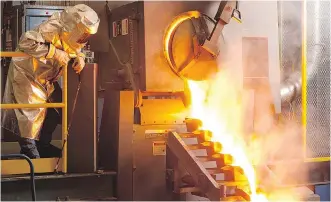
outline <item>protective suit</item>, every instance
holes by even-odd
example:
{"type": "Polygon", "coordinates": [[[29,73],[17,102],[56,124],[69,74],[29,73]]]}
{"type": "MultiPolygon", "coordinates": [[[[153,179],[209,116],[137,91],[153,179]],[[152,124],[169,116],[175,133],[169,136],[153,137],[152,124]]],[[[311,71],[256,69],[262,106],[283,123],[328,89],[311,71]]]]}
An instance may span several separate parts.
{"type": "MultiPolygon", "coordinates": [[[[74,59],[73,67],[77,74],[82,70],[85,64],[85,57],[81,50],[85,45],[89,37],[97,32],[100,21],[95,11],[84,4],[80,4],[75,6],[66,8],[63,12],[54,14],[47,20],[34,29],[23,34],[20,39],[16,51],[20,51],[28,54],[30,56],[21,58],[17,57],[11,59],[3,101],[5,103],[33,104],[51,102],[61,102],[61,90],[57,83],[57,81],[62,74],[63,68],[67,68],[69,61],[74,59]],[[51,99],[55,89],[57,92],[57,100],[51,99]]],[[[55,130],[54,126],[43,128],[53,121],[44,124],[46,114],[50,114],[50,109],[39,108],[41,109],[24,109],[2,110],[2,117],[1,123],[4,128],[20,136],[21,153],[27,154],[30,158],[40,158],[39,154],[36,148],[36,141],[40,143],[40,140],[46,139],[42,144],[49,145],[52,138],[42,138],[41,129],[46,130],[48,134],[55,130]]],[[[58,115],[63,110],[57,109],[58,115]]]]}

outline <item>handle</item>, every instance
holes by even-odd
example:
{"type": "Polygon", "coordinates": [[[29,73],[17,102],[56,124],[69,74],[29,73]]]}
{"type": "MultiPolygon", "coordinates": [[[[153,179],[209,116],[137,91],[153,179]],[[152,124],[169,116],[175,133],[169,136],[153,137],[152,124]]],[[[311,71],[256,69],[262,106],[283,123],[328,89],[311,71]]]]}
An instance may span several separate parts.
{"type": "Polygon", "coordinates": [[[29,164],[30,168],[30,173],[31,189],[32,197],[32,201],[36,201],[36,195],[35,184],[34,171],[34,167],[32,162],[30,158],[25,155],[21,154],[9,154],[5,155],[1,155],[1,160],[13,158],[25,159],[29,164]]]}

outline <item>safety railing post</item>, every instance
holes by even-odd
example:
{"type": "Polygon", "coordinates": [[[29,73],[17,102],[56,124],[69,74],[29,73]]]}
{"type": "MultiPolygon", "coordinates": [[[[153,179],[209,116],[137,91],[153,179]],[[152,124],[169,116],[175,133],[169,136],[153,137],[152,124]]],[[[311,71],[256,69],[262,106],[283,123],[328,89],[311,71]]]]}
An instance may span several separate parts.
{"type": "Polygon", "coordinates": [[[62,108],[63,112],[62,121],[62,143],[63,147],[62,156],[62,171],[63,173],[67,173],[67,144],[64,144],[64,140],[65,142],[67,137],[68,139],[67,113],[67,89],[68,85],[67,78],[67,68],[68,67],[64,68],[63,77],[63,87],[62,94],[64,107],[62,108]]]}

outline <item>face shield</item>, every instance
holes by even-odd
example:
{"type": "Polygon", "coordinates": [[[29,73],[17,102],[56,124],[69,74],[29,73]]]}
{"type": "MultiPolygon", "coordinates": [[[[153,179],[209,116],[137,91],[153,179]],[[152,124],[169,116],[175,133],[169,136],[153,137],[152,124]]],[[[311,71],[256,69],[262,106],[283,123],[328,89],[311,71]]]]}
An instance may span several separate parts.
{"type": "Polygon", "coordinates": [[[71,53],[75,53],[79,52],[85,45],[92,35],[96,33],[99,25],[100,20],[94,10],[87,6],[82,4],[80,4],[68,9],[63,12],[62,18],[61,18],[65,29],[63,31],[61,35],[62,44],[66,52],[71,53]]]}

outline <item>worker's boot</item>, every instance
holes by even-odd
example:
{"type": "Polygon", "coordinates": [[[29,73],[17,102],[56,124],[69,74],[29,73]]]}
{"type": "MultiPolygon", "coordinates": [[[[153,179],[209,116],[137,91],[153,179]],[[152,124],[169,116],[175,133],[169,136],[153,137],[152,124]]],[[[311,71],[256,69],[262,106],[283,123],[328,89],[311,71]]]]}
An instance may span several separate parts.
{"type": "Polygon", "coordinates": [[[21,138],[20,137],[19,142],[21,149],[20,153],[25,155],[32,159],[40,158],[40,157],[36,144],[35,140],[25,138],[21,138]]]}
{"type": "Polygon", "coordinates": [[[43,158],[48,158],[61,157],[62,154],[61,149],[60,149],[55,146],[51,144],[45,144],[41,142],[37,142],[37,147],[40,154],[40,157],[43,158]]]}

